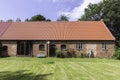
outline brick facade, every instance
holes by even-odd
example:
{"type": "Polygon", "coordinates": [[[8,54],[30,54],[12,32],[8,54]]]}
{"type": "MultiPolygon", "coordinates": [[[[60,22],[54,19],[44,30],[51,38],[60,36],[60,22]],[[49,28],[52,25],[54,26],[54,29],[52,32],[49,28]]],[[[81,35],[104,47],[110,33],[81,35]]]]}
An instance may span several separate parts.
{"type": "MultiPolygon", "coordinates": [[[[61,46],[62,44],[66,45],[66,47],[70,49],[74,49],[76,52],[87,53],[87,54],[90,53],[91,50],[93,50],[93,52],[96,57],[103,58],[109,58],[113,55],[114,51],[114,45],[115,47],[114,42],[115,41],[50,41],[50,42],[49,46],[46,44],[46,41],[33,41],[33,56],[36,56],[38,54],[45,54],[46,56],[49,54],[46,54],[50,51],[48,51],[49,49],[47,48],[52,44],[56,45],[56,49],[59,50],[61,50],[61,46]],[[76,47],[76,43],[77,43],[80,42],[82,43],[82,48],[81,50],[77,50],[76,47]],[[103,50],[102,47],[102,43],[106,43],[107,49],[108,50],[103,50]],[[42,44],[44,45],[44,50],[40,51],[39,49],[39,45],[42,44]]],[[[17,54],[17,41],[2,41],[2,45],[4,46],[8,46],[8,55],[11,56],[16,56],[17,54]]]]}
{"type": "Polygon", "coordinates": [[[17,42],[15,41],[2,41],[2,45],[5,46],[9,47],[8,48],[7,52],[6,52],[1,55],[6,56],[16,56],[17,52],[17,42]]]}
{"type": "Polygon", "coordinates": [[[43,54],[47,55],[47,44],[43,41],[36,41],[34,42],[33,43],[33,56],[37,56],[37,54],[43,54]],[[44,50],[40,51],[39,49],[39,45],[41,45],[42,43],[45,47],[44,50]]]}

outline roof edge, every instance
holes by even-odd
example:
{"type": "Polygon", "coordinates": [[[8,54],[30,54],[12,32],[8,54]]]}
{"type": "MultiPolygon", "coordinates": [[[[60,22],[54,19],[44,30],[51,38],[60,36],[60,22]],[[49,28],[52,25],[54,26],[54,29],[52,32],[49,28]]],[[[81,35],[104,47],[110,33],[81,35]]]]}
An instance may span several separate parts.
{"type": "Polygon", "coordinates": [[[109,34],[113,39],[113,40],[117,40],[115,38],[110,31],[103,21],[103,19],[100,20],[100,21],[104,26],[106,30],[107,30],[109,34]]]}

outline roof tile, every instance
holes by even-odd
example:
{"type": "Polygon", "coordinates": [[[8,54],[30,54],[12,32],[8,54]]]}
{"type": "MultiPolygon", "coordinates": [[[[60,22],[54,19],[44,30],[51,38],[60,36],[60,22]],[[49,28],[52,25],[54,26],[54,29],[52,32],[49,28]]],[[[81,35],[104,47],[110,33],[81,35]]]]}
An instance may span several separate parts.
{"type": "MultiPolygon", "coordinates": [[[[13,22],[10,26],[1,37],[0,39],[5,40],[115,40],[115,39],[105,25],[102,21],[86,21],[70,22],[63,22],[59,21],[61,22],[13,22]]],[[[0,31],[2,31],[1,26],[0,24],[0,31]]],[[[6,25],[5,27],[7,27],[7,22],[6,25]]]]}

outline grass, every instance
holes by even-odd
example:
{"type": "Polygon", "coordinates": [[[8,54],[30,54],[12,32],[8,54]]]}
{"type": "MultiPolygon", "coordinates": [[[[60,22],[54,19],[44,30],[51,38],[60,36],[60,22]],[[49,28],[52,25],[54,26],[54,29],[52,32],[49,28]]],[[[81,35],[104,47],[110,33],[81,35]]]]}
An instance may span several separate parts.
{"type": "Polygon", "coordinates": [[[11,57],[7,58],[0,58],[0,80],[119,80],[120,78],[120,62],[119,60],[105,59],[89,59],[71,58],[64,59],[56,58],[38,58],[20,57],[11,57]]]}

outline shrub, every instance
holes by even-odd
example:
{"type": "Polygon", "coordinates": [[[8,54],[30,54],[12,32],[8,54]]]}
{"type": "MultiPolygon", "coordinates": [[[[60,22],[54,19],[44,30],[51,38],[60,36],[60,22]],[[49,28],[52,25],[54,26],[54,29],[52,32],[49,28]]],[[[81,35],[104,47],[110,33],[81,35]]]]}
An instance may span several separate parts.
{"type": "Polygon", "coordinates": [[[76,51],[73,49],[69,49],[65,50],[56,50],[56,57],[63,58],[70,58],[75,57],[86,58],[87,57],[88,59],[88,54],[87,54],[84,52],[76,51]]]}
{"type": "Polygon", "coordinates": [[[120,48],[117,47],[113,56],[115,58],[119,60],[120,60],[120,48]]]}
{"type": "Polygon", "coordinates": [[[61,55],[61,50],[56,50],[56,57],[59,57],[60,59],[61,55]]]}
{"type": "Polygon", "coordinates": [[[76,57],[84,58],[88,58],[89,55],[85,52],[83,51],[77,51],[76,53],[76,57]]]}
{"type": "Polygon", "coordinates": [[[64,58],[68,57],[68,52],[66,50],[62,50],[61,53],[61,57],[64,58]]]}
{"type": "Polygon", "coordinates": [[[75,51],[70,49],[66,49],[68,50],[56,50],[56,57],[65,58],[74,57],[75,55],[75,51]]]}
{"type": "Polygon", "coordinates": [[[81,58],[88,58],[88,54],[86,53],[81,53],[81,58]]]}
{"type": "Polygon", "coordinates": [[[81,52],[80,51],[76,51],[75,55],[76,53],[75,57],[80,58],[81,58],[81,52]]]}

